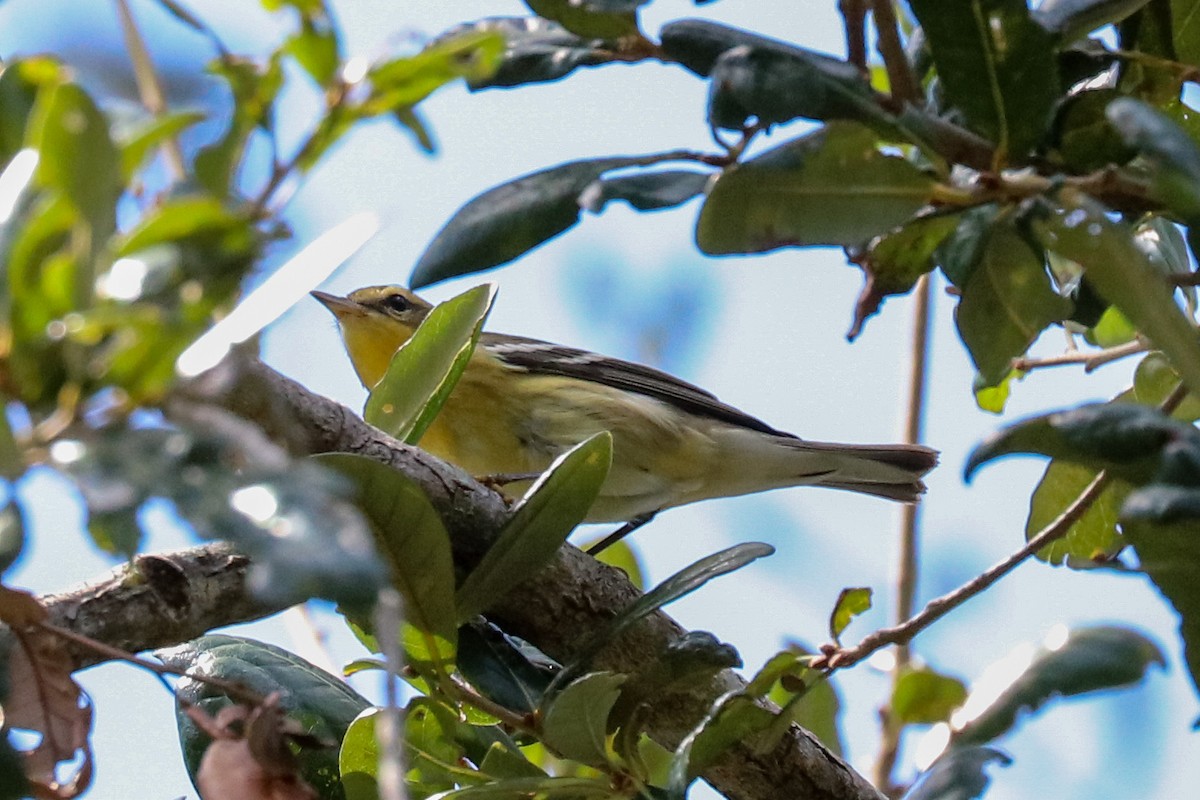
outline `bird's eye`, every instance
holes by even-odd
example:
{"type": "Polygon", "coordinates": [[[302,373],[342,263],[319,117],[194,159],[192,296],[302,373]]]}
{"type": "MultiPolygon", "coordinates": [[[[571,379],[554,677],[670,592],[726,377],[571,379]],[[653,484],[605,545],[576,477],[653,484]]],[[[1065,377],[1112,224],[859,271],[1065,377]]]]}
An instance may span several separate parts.
{"type": "Polygon", "coordinates": [[[412,303],[404,296],[400,294],[392,294],[382,299],[381,304],[385,309],[395,312],[406,312],[412,308],[412,303]]]}

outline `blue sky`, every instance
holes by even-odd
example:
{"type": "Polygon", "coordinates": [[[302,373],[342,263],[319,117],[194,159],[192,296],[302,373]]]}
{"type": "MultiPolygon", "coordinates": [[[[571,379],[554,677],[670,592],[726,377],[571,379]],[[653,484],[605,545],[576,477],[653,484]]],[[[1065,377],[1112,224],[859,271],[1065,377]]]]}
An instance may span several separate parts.
{"type": "MultiPolygon", "coordinates": [[[[854,345],[844,340],[861,277],[836,250],[787,251],[750,259],[704,259],[691,242],[695,203],[675,211],[642,216],[617,206],[488,278],[501,286],[489,327],[635,358],[661,352],[665,366],[772,424],[811,439],[884,442],[897,438],[910,304],[893,298],[854,345]],[[628,330],[639,319],[649,319],[648,333],[628,330]]],[[[440,92],[423,106],[441,147],[434,159],[417,154],[406,134],[383,122],[358,129],[310,178],[287,209],[298,238],[272,254],[279,262],[312,238],[358,211],[373,210],[384,220],[380,235],[323,288],[343,292],[366,284],[403,282],[430,237],[461,203],[485,188],[533,169],[575,158],[712,146],[703,119],[705,85],[679,68],[641,64],[583,71],[560,83],[470,95],[458,86],[440,92]]],[[[1188,729],[1200,710],[1181,665],[1175,619],[1148,584],[1135,578],[1079,574],[1031,563],[918,638],[915,650],[933,666],[969,681],[1020,643],[1038,640],[1057,623],[1133,622],[1152,633],[1166,651],[1171,666],[1131,691],[1057,706],[1000,743],[1016,763],[996,773],[989,799],[1014,800],[1032,795],[1069,798],[1183,797],[1200,779],[1188,729]]],[[[670,609],[685,625],[709,630],[738,649],[754,668],[790,639],[820,642],[831,605],[843,586],[874,586],[877,606],[847,631],[851,640],[888,621],[898,513],[886,502],[828,491],[796,490],[695,505],[666,513],[635,537],[652,582],[732,542],[756,539],[776,545],[777,555],[711,584],[670,609]]],[[[972,369],[952,327],[952,301],[937,286],[927,439],[944,453],[924,507],[923,600],[953,587],[1020,546],[1030,492],[1042,469],[1040,462],[1012,460],[989,467],[968,487],[960,479],[965,453],[1003,420],[976,410],[970,393],[972,369]]],[[[97,706],[95,798],[195,796],[179,762],[169,698],[153,679],[125,666],[106,666],[82,676],[97,706]]],[[[65,484],[45,475],[25,487],[34,522],[33,546],[11,581],[43,591],[61,589],[110,567],[77,530],[80,517],[65,484]]],[[[521,2],[358,0],[336,5],[351,53],[370,57],[404,50],[462,19],[524,13],[521,2]]],[[[266,361],[313,389],[360,409],[363,397],[326,311],[305,300],[270,329],[263,340],[266,361]]],[[[113,26],[110,6],[9,0],[0,7],[0,55],[71,46],[85,75],[118,62],[96,45],[113,26]]],[[[659,0],[646,9],[644,29],[652,33],[667,19],[701,14],[833,53],[842,53],[836,3],[722,2],[697,8],[682,0],[659,0]]],[[[1038,372],[1016,388],[1006,418],[1113,395],[1128,381],[1130,364],[1108,367],[1089,377],[1070,370],[1038,372]]],[[[838,678],[850,759],[868,771],[878,736],[875,713],[887,681],[866,664],[838,678]]],[[[193,2],[233,47],[263,51],[277,38],[282,20],[235,2],[193,2]]],[[[170,24],[152,2],[133,3],[161,57],[184,73],[208,57],[200,40],[170,24]]],[[[360,655],[332,615],[317,614],[336,662],[360,655]]],[[[298,138],[314,98],[302,91],[285,99],[285,136],[298,138]]],[[[151,546],[163,549],[189,540],[160,514],[151,546]]],[[[301,647],[280,622],[255,626],[251,633],[295,649],[301,647]]],[[[427,296],[441,300],[482,279],[437,286],[427,296]]],[[[1062,337],[1051,330],[1038,345],[1046,354],[1061,349],[1062,337]]],[[[790,125],[771,139],[777,141],[804,128],[790,125]]],[[[210,90],[198,83],[187,87],[194,98],[210,90]]]]}

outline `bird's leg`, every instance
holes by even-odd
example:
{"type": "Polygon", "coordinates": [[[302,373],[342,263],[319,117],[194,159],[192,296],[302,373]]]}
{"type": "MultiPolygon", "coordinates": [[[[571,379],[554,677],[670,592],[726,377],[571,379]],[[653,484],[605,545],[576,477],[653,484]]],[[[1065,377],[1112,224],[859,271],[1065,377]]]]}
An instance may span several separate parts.
{"type": "Polygon", "coordinates": [[[502,487],[516,482],[536,480],[542,473],[531,472],[533,473],[500,473],[481,476],[477,476],[476,480],[483,485],[489,488],[497,491],[502,487]]]}
{"type": "Polygon", "coordinates": [[[595,557],[604,550],[620,541],[627,536],[648,523],[657,515],[658,511],[652,511],[635,517],[596,543],[588,547],[585,552],[595,557]]]}

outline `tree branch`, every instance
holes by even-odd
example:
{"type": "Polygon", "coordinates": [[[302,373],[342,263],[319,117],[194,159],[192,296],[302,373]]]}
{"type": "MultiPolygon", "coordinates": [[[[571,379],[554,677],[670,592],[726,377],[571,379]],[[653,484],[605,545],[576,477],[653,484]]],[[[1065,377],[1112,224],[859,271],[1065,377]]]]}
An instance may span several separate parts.
{"type": "MultiPolygon", "coordinates": [[[[360,453],[391,465],[422,485],[450,532],[457,566],[466,569],[478,561],[508,515],[502,498],[461,471],[379,432],[341,405],[314,394],[238,351],[216,368],[183,386],[166,406],[211,402],[255,423],[294,455],[334,451],[360,453]]],[[[54,623],[132,652],[183,642],[217,626],[259,618],[275,611],[249,599],[244,582],[246,560],[217,545],[209,545],[177,553],[139,557],[132,568],[122,566],[104,580],[44,598],[54,623]]],[[[570,661],[590,636],[641,595],[623,573],[568,545],[562,548],[551,565],[501,600],[488,614],[496,623],[562,662],[570,661]]],[[[782,796],[818,800],[880,800],[872,785],[795,724],[770,753],[760,753],[744,742],[736,745],[702,776],[725,796],[739,800],[773,800],[782,796]]],[[[665,747],[674,748],[723,693],[746,685],[739,675],[726,669],[706,686],[660,696],[647,723],[649,734],[665,747]]],[[[598,656],[592,667],[629,673],[643,669],[685,630],[661,611],[627,632],[598,656]]],[[[81,666],[97,662],[96,654],[75,652],[81,666]]]]}

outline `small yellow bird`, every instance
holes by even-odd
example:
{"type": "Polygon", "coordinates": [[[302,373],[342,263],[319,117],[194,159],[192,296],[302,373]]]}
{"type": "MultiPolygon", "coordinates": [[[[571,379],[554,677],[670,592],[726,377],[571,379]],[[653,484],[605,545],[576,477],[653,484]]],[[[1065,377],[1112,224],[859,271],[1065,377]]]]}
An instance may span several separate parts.
{"type": "MultiPolygon", "coordinates": [[[[587,522],[624,522],[648,518],[660,510],[712,498],[742,495],[783,487],[813,485],[849,490],[903,502],[915,502],[925,488],[920,478],[937,464],[937,451],[918,445],[854,445],[806,441],[775,429],[697,387],[649,367],[534,339],[484,332],[457,386],[419,443],[423,449],[477,476],[540,473],[559,455],[595,433],[606,430],[614,437],[611,469],[587,522]]],[[[344,298],[317,291],[311,293],[337,317],[349,356],[362,383],[370,390],[383,377],[396,350],[408,340],[433,306],[406,289],[393,285],[362,288],[344,298]]]]}

